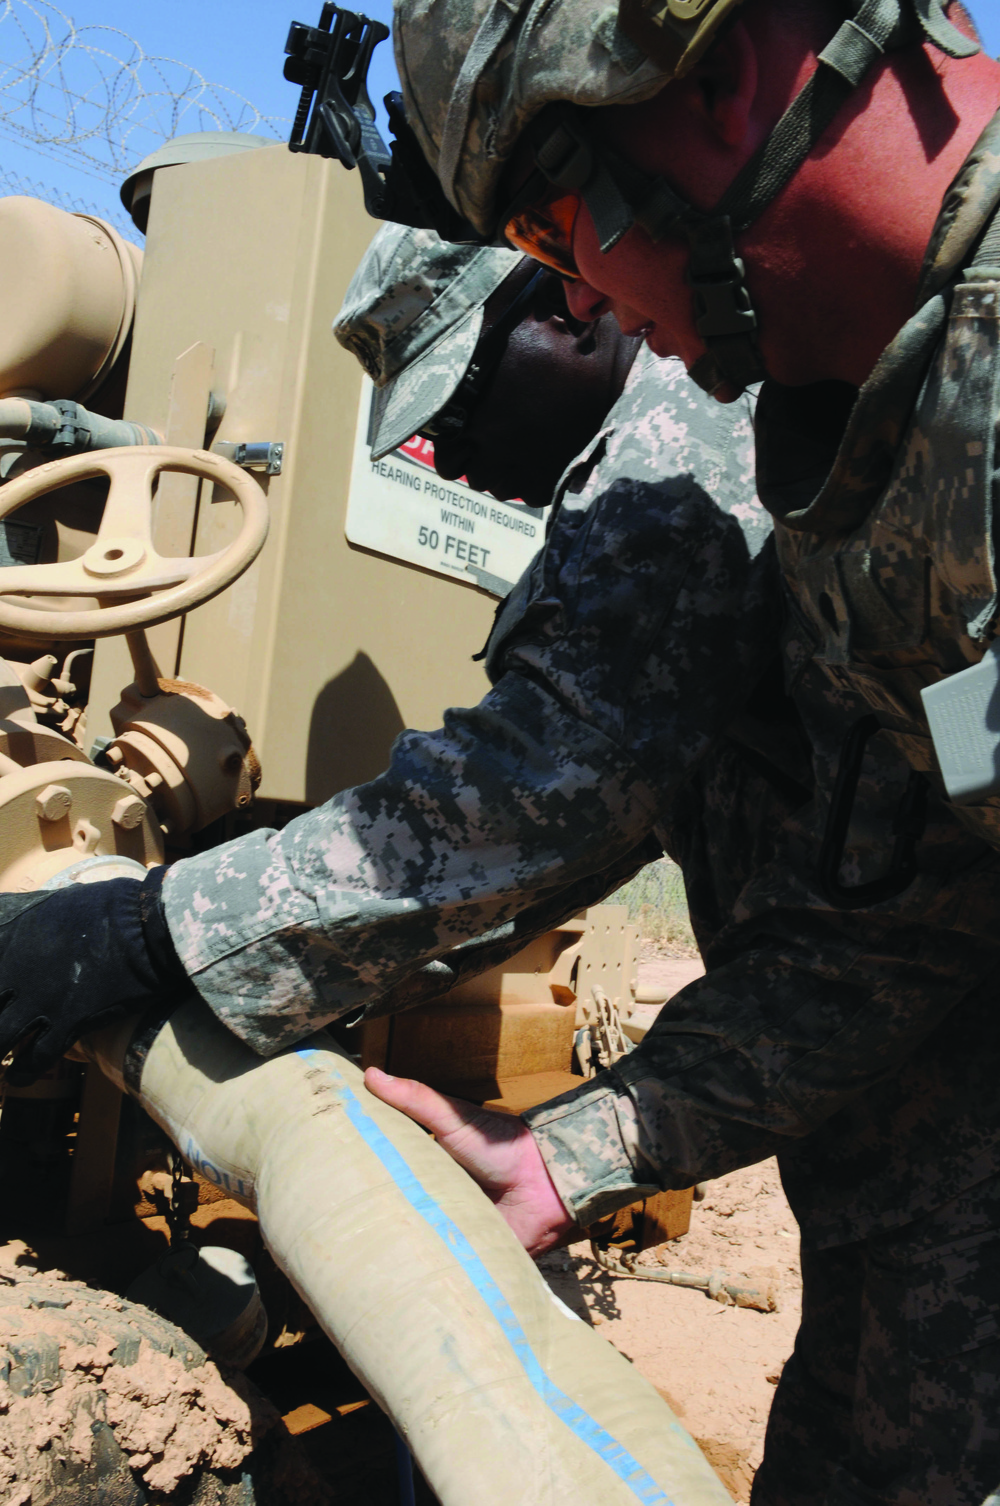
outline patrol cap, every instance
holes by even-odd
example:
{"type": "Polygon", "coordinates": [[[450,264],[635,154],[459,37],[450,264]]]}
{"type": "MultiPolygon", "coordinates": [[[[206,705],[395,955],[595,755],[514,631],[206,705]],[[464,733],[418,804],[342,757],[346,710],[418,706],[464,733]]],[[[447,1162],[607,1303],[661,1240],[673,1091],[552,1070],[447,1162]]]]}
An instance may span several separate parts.
{"type": "Polygon", "coordinates": [[[639,102],[655,95],[672,79],[682,76],[708,47],[719,26],[741,0],[622,0],[621,10],[607,0],[396,0],[393,32],[395,53],[409,122],[448,199],[485,237],[494,234],[497,184],[525,126],[549,103],[566,102],[590,107],[639,102]]]}
{"type": "Polygon", "coordinates": [[[416,433],[451,399],[469,366],[479,339],[486,300],[522,260],[521,253],[509,249],[443,242],[432,230],[385,224],[379,229],[353,277],[333,329],[338,341],[355,355],[376,386],[372,427],[372,459],[380,458],[416,433]]]}

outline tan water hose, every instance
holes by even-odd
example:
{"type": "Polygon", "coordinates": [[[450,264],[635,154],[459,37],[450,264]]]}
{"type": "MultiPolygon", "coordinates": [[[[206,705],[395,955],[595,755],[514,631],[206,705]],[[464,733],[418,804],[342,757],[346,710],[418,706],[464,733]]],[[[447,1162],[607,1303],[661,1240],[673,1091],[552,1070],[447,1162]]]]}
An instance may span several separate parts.
{"type": "Polygon", "coordinates": [[[485,1195],[416,1124],[365,1092],[360,1071],[324,1033],[267,1061],[254,1055],[199,1001],[182,1006],[160,1030],[138,1066],[130,1027],[92,1038],[87,1049],[121,1086],[128,1077],[140,1101],[201,1174],[256,1209],[266,1245],[349,1364],[394,1422],[444,1506],[729,1506],[729,1497],[696,1446],[651,1385],[621,1356],[557,1299],[485,1195]]]}

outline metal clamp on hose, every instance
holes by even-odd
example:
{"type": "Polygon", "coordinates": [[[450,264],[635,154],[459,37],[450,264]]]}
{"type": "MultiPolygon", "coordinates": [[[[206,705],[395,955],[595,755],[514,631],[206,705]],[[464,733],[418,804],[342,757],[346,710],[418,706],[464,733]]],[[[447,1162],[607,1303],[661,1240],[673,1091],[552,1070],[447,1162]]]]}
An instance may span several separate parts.
{"type": "Polygon", "coordinates": [[[845,852],[861,769],[868,743],[882,729],[876,714],[867,714],[856,721],[848,733],[843,746],[818,861],[819,888],[831,907],[842,910],[854,910],[883,902],[904,892],[913,882],[917,873],[915,850],[925,828],[928,787],[922,775],[911,770],[906,788],[894,814],[891,829],[895,840],[889,870],[879,879],[852,886],[841,884],[839,875],[845,852]]]}

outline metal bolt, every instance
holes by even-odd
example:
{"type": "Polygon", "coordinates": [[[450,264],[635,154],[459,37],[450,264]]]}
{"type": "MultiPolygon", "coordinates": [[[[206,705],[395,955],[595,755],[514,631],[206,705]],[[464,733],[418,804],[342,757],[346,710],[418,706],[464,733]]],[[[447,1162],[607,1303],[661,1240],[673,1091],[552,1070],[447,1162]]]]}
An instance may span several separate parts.
{"type": "Polygon", "coordinates": [[[50,822],[57,821],[68,815],[73,803],[73,797],[71,791],[63,785],[49,784],[36,795],[36,808],[39,819],[50,822]]]}
{"type": "Polygon", "coordinates": [[[122,763],[124,755],[120,747],[111,743],[104,751],[104,759],[115,768],[122,763]]]}
{"type": "Polygon", "coordinates": [[[144,801],[136,795],[126,795],[117,802],[112,811],[112,822],[126,830],[132,830],[138,827],[143,821],[146,809],[144,801]]]}

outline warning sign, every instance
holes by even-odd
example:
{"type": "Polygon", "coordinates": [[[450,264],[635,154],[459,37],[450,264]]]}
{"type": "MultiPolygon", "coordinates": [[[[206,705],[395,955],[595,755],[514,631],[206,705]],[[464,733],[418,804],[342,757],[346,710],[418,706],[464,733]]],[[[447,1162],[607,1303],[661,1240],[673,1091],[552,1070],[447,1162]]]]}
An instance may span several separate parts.
{"type": "Polygon", "coordinates": [[[414,564],[500,597],[506,595],[543,543],[547,509],[530,508],[519,502],[501,502],[458,481],[443,481],[433,469],[433,443],[417,437],[377,462],[370,459],[369,432],[372,383],[364,378],[353,457],[346,525],[348,542],[400,561],[414,564]]]}

